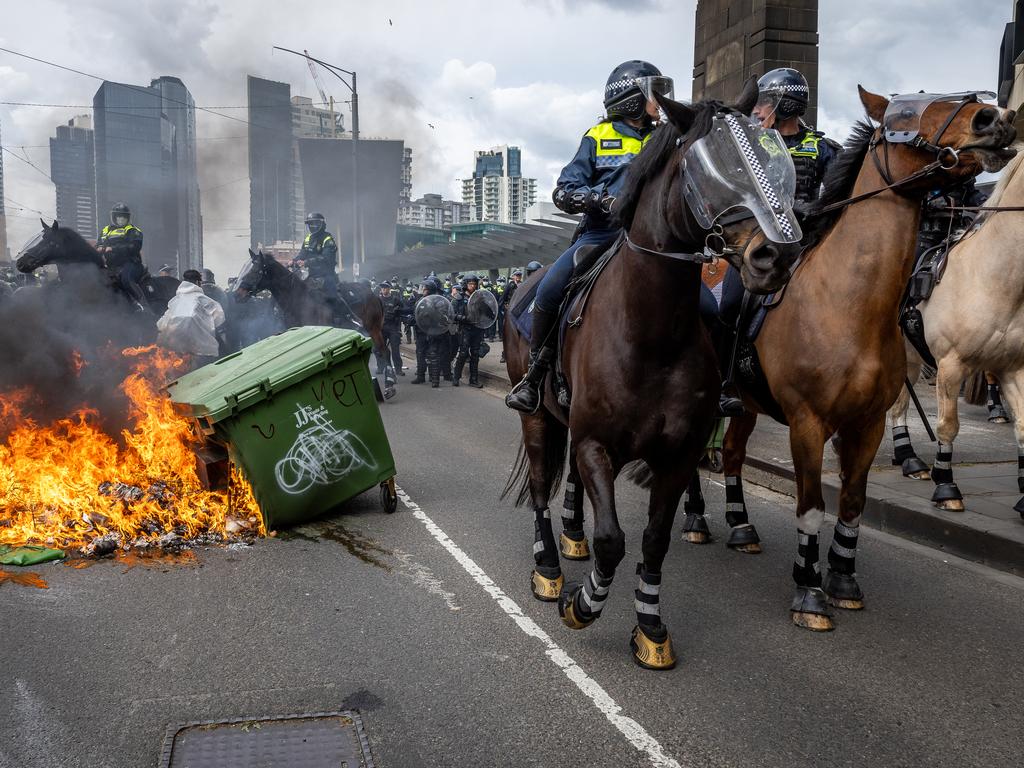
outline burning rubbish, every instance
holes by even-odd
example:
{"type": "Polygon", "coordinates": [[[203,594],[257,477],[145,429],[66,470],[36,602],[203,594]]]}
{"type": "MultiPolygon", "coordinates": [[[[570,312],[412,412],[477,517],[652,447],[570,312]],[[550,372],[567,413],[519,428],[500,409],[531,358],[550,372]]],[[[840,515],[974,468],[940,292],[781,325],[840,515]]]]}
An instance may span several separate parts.
{"type": "MultiPolygon", "coordinates": [[[[263,521],[249,485],[234,471],[225,490],[206,490],[198,474],[196,452],[199,440],[192,421],[176,412],[161,387],[185,369],[182,358],[152,346],[124,350],[119,356],[130,368],[118,387],[127,405],[127,418],[119,430],[112,429],[110,415],[86,404],[45,424],[34,413],[35,396],[30,388],[23,387],[0,393],[0,546],[40,545],[78,551],[82,555],[98,557],[126,551],[178,552],[195,544],[221,543],[265,535],[263,521]]],[[[71,362],[78,374],[93,364],[76,353],[71,362]]]]}

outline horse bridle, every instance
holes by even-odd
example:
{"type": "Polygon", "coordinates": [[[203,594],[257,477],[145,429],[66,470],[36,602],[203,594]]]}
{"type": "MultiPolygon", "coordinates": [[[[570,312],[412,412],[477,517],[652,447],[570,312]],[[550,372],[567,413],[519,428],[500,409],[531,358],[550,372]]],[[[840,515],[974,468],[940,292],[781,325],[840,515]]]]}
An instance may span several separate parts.
{"type": "Polygon", "coordinates": [[[873,197],[890,190],[899,190],[929,176],[937,171],[952,170],[960,163],[959,152],[954,147],[941,145],[941,139],[953,121],[968,104],[978,103],[977,95],[971,95],[961,99],[937,131],[930,142],[919,135],[904,143],[913,148],[931,152],[937,156],[935,160],[913,173],[897,181],[893,181],[890,166],[888,149],[891,142],[886,139],[884,126],[878,127],[868,146],[868,150],[876,167],[886,186],[825,206],[811,215],[820,216],[873,197]],[[884,163],[878,159],[878,150],[881,145],[884,163]]]}

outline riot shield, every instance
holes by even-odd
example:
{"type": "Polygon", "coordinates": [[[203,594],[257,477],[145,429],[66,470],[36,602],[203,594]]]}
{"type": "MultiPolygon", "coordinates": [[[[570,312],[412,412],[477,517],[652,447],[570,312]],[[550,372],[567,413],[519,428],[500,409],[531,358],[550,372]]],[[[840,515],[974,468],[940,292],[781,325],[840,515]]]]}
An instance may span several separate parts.
{"type": "Polygon", "coordinates": [[[414,318],[418,329],[430,336],[436,336],[448,332],[454,321],[454,315],[451,303],[448,299],[440,295],[428,295],[418,300],[414,308],[414,318]]]}
{"type": "Polygon", "coordinates": [[[468,301],[466,309],[466,319],[468,323],[482,329],[488,328],[495,323],[498,312],[497,298],[488,290],[478,290],[473,292],[468,301]]]}

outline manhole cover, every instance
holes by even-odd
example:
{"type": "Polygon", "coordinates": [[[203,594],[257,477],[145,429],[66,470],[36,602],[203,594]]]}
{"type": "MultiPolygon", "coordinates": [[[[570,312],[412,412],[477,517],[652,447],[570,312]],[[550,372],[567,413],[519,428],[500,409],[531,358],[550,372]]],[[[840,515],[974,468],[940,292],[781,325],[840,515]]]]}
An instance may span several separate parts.
{"type": "Polygon", "coordinates": [[[163,768],[248,768],[252,766],[263,768],[374,768],[358,712],[349,711],[263,718],[197,722],[171,726],[168,730],[161,764],[163,768]]]}

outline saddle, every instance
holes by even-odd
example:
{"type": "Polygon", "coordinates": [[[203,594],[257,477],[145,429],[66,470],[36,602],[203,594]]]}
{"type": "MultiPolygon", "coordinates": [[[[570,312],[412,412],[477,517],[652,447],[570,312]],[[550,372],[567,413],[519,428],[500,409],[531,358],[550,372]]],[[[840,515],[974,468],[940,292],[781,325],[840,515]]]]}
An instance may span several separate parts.
{"type": "Polygon", "coordinates": [[[923,325],[923,317],[917,305],[930,297],[936,285],[940,283],[947,265],[950,250],[974,228],[963,231],[959,231],[936,245],[922,251],[917,259],[900,307],[899,324],[904,336],[911,344],[926,364],[935,367],[936,363],[934,356],[928,346],[923,325]]]}

